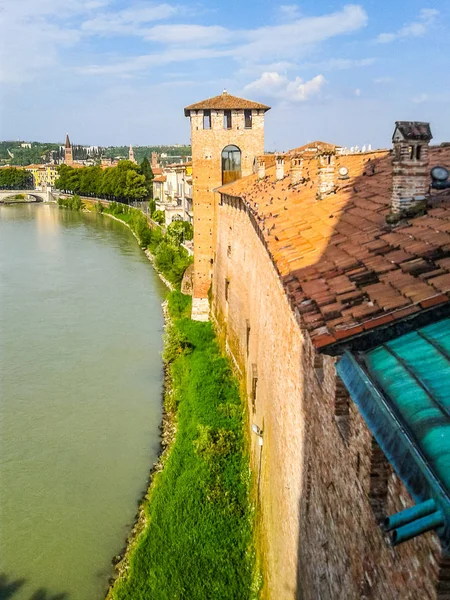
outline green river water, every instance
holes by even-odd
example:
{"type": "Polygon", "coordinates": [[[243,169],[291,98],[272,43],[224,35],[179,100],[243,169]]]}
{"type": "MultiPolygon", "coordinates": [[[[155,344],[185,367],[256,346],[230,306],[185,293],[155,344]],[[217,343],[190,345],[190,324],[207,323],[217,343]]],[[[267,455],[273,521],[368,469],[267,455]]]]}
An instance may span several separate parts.
{"type": "Polygon", "coordinates": [[[157,456],[161,415],[162,369],[161,353],[163,320],[161,306],[165,289],[127,228],[103,215],[70,212],[53,205],[0,206],[0,598],[19,600],[95,600],[103,598],[112,569],[111,558],[120,551],[131,528],[139,500],[146,487],[148,474],[157,456]]]}

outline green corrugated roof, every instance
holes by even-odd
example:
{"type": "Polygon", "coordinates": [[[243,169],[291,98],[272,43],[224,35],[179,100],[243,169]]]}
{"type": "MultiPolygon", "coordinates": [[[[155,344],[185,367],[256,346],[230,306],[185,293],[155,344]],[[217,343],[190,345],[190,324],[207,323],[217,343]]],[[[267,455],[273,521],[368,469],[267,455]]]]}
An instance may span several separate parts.
{"type": "Polygon", "coordinates": [[[371,377],[388,400],[402,425],[408,432],[431,469],[450,495],[450,319],[446,319],[411,333],[403,335],[364,354],[363,358],[371,377]]]}

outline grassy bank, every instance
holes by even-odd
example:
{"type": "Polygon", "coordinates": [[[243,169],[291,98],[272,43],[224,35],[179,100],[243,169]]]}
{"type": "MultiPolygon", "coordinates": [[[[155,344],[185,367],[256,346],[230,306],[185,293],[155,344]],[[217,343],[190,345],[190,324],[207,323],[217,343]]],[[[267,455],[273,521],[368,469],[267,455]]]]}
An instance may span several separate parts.
{"type": "Polygon", "coordinates": [[[238,388],[227,361],[220,353],[211,324],[194,322],[185,318],[190,309],[187,298],[176,292],[169,294],[169,309],[171,321],[166,333],[164,358],[170,383],[165,399],[166,411],[175,423],[176,434],[169,451],[163,459],[165,468],[155,475],[143,506],[146,527],[136,540],[128,558],[129,565],[125,575],[117,580],[108,597],[115,600],[134,600],[150,598],[154,600],[223,600],[256,598],[258,583],[254,578],[253,515],[249,500],[250,475],[243,431],[243,411],[238,388]]]}

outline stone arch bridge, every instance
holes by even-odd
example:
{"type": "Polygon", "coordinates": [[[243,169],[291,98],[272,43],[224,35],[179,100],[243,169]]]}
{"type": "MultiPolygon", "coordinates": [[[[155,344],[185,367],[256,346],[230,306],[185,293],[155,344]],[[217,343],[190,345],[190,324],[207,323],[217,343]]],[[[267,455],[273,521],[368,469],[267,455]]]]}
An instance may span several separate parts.
{"type": "Polygon", "coordinates": [[[13,202],[15,195],[23,195],[27,197],[29,201],[44,202],[55,202],[56,198],[53,194],[51,189],[43,191],[33,190],[0,190],[0,203],[2,203],[6,200],[13,202]]]}

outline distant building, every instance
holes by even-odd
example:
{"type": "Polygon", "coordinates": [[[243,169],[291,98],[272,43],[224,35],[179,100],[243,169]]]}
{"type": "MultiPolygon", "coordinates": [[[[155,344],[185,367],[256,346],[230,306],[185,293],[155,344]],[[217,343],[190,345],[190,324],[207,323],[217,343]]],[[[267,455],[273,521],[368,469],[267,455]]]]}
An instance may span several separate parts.
{"type": "Polygon", "coordinates": [[[68,134],[66,134],[66,139],[64,149],[64,164],[68,165],[69,166],[73,166],[74,162],[73,157],[73,151],[71,143],[68,134]]]}
{"type": "Polygon", "coordinates": [[[164,211],[166,226],[174,221],[179,220],[193,222],[192,192],[192,162],[176,163],[168,165],[162,169],[158,168],[154,168],[153,193],[153,197],[156,202],[156,209],[164,211]]]}
{"type": "Polygon", "coordinates": [[[115,167],[118,165],[119,161],[119,160],[111,158],[103,157],[101,159],[101,166],[105,168],[108,167],[115,167]]]}
{"type": "Polygon", "coordinates": [[[23,168],[32,174],[33,180],[33,185],[35,189],[40,190],[44,190],[48,187],[55,187],[55,182],[58,177],[58,170],[56,165],[50,164],[32,164],[23,168]]]}
{"type": "Polygon", "coordinates": [[[137,163],[136,158],[135,160],[134,152],[132,146],[133,145],[130,145],[129,150],[129,157],[128,159],[130,162],[137,163]]]}

